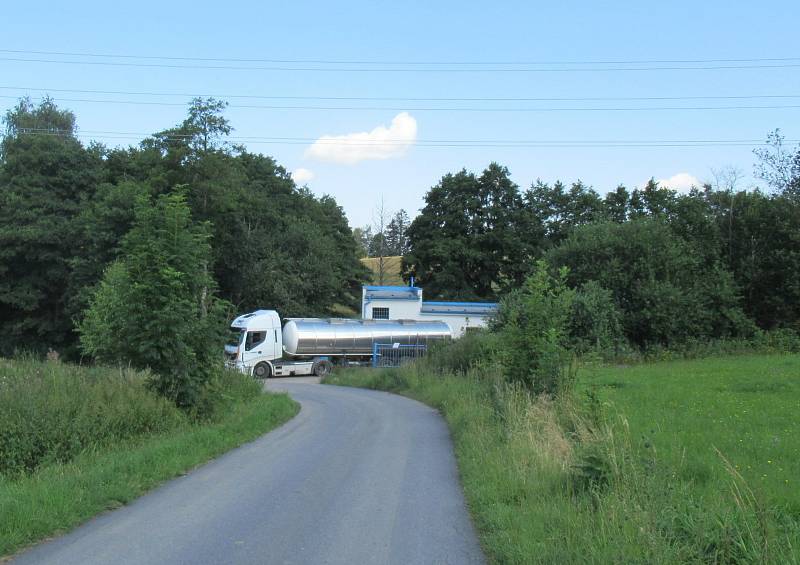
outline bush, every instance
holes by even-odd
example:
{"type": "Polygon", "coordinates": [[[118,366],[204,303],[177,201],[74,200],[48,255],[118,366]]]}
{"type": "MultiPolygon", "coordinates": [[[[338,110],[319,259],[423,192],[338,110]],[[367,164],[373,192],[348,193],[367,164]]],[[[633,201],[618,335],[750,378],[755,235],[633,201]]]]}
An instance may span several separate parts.
{"type": "Polygon", "coordinates": [[[612,351],[616,355],[621,350],[628,349],[622,328],[622,314],[614,301],[612,292],[604,288],[595,281],[587,281],[576,292],[572,307],[569,329],[571,345],[577,354],[584,354],[590,352],[607,353],[612,351]]]}
{"type": "Polygon", "coordinates": [[[568,339],[567,328],[575,292],[566,287],[567,269],[561,269],[556,276],[549,275],[547,262],[539,261],[532,275],[525,282],[522,289],[510,296],[502,302],[496,325],[500,347],[499,354],[507,381],[521,383],[534,393],[554,395],[568,388],[572,371],[568,368],[569,354],[566,346],[568,339]]]}
{"type": "Polygon", "coordinates": [[[43,363],[29,359],[11,361],[0,359],[0,473],[10,475],[32,471],[44,463],[67,461],[81,452],[112,444],[119,441],[168,431],[186,422],[186,417],[172,403],[150,391],[145,384],[148,374],[126,369],[114,369],[99,367],[87,369],[54,362],[43,363]]]}
{"type": "Polygon", "coordinates": [[[217,367],[214,371],[198,396],[197,400],[190,413],[198,420],[216,420],[222,417],[232,405],[253,400],[263,393],[262,385],[256,380],[238,371],[217,367]]]}
{"type": "Polygon", "coordinates": [[[485,330],[471,331],[458,339],[434,345],[428,355],[419,361],[419,365],[429,371],[440,373],[452,373],[463,374],[473,367],[495,362],[498,349],[500,344],[495,334],[485,330]]]}

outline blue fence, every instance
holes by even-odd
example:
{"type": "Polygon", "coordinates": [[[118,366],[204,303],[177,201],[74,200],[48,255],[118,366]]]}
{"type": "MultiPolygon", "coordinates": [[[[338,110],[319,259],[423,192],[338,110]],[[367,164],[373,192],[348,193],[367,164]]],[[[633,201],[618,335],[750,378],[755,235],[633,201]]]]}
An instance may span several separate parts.
{"type": "Polygon", "coordinates": [[[377,343],[373,344],[372,367],[399,367],[405,363],[410,362],[423,356],[427,349],[427,345],[405,345],[397,343],[384,344],[377,343]]]}

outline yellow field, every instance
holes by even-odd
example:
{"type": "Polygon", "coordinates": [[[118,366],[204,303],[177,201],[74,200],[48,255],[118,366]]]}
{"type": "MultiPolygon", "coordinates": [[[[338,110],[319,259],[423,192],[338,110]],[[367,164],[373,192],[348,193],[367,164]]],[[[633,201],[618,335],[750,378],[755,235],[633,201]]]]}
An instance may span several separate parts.
{"type": "Polygon", "coordinates": [[[402,277],[402,256],[390,256],[381,258],[373,257],[365,257],[360,260],[371,272],[370,284],[389,286],[394,285],[405,286],[406,284],[402,277]],[[381,266],[381,259],[383,262],[383,276],[382,281],[380,276],[381,266]]]}

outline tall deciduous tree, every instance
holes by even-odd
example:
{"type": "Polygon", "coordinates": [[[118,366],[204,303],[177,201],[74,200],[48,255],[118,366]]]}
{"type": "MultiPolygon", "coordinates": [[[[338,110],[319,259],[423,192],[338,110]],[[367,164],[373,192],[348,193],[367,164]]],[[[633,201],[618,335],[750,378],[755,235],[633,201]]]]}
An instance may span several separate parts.
{"type": "Polygon", "coordinates": [[[479,177],[465,170],[444,176],[425,196],[426,205],[419,216],[413,221],[408,231],[411,252],[406,261],[419,282],[425,286],[430,297],[493,299],[505,289],[519,285],[524,278],[532,254],[522,200],[518,187],[509,177],[508,169],[493,162],[479,177]]]}
{"type": "Polygon", "coordinates": [[[756,176],[767,182],[768,186],[779,194],[800,201],[800,146],[793,150],[784,146],[785,137],[777,129],[768,135],[766,147],[753,150],[758,159],[755,168],[756,176]]]}
{"type": "Polygon", "coordinates": [[[224,335],[225,303],[215,297],[215,284],[207,269],[210,257],[209,226],[192,222],[185,196],[179,193],[158,196],[154,203],[146,196],[140,197],[136,205],[134,225],[123,241],[121,258],[108,268],[79,327],[82,345],[86,353],[104,362],[129,364],[154,371],[151,387],[183,408],[196,408],[216,368],[221,364],[219,347],[224,335]]]}
{"type": "Polygon", "coordinates": [[[71,112],[58,110],[49,98],[36,107],[28,99],[24,99],[7,113],[4,120],[7,132],[0,147],[0,354],[9,354],[16,349],[45,351],[50,347],[62,351],[73,342],[72,322],[68,314],[70,263],[81,251],[74,245],[78,239],[75,221],[83,202],[91,199],[100,175],[101,161],[97,152],[87,150],[74,138],[75,118],[71,112]]]}

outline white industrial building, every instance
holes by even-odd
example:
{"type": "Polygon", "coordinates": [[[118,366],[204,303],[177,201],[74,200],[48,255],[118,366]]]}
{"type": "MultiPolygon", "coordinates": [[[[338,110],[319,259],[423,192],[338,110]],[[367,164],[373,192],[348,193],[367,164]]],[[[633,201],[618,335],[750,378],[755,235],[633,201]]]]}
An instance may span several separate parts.
{"type": "Polygon", "coordinates": [[[362,310],[361,314],[363,319],[373,319],[440,320],[446,322],[450,327],[454,337],[460,337],[470,328],[478,328],[485,327],[489,318],[497,312],[498,304],[485,302],[463,302],[423,301],[423,289],[415,286],[363,286],[362,291],[362,310]]]}

